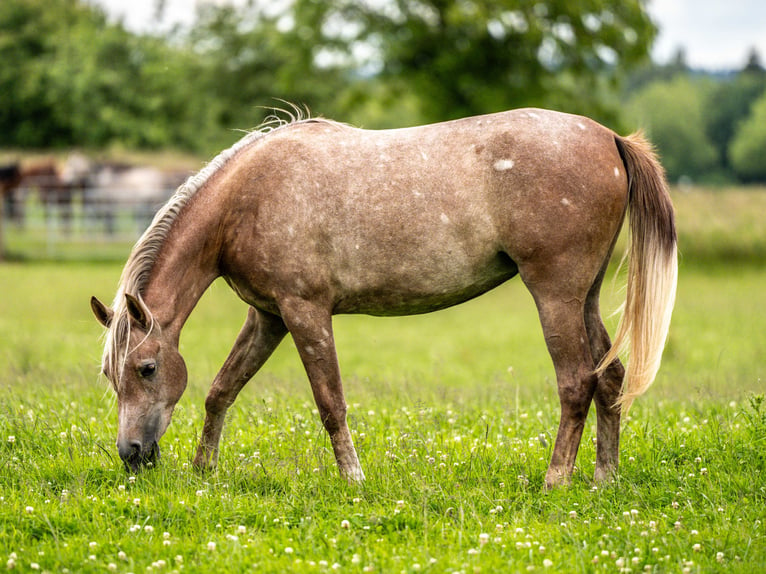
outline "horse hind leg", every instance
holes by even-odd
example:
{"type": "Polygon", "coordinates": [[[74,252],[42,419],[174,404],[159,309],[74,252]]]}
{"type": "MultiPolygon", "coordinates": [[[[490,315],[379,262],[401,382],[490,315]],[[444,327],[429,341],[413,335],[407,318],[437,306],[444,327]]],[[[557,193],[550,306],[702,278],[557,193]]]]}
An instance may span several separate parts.
{"type": "MultiPolygon", "coordinates": [[[[597,412],[597,449],[594,479],[599,482],[612,479],[616,475],[619,462],[620,408],[616,404],[620,394],[625,371],[619,360],[615,360],[599,375],[594,400],[597,412]]],[[[598,365],[612,345],[610,339],[601,317],[599,307],[599,294],[601,278],[599,278],[589,294],[585,309],[585,320],[594,364],[598,365]]]]}
{"type": "Polygon", "coordinates": [[[597,382],[583,317],[583,304],[581,299],[567,299],[556,297],[541,298],[535,297],[546,343],[555,368],[560,406],[560,421],[552,456],[546,476],[546,487],[550,488],[570,482],[585,423],[597,382]]]}
{"type": "Polygon", "coordinates": [[[214,468],[217,463],[220,439],[227,410],[235,400],[241,390],[266,361],[287,333],[287,329],[280,317],[259,311],[252,307],[230,353],[212,384],[205,401],[206,415],[202,433],[193,465],[198,468],[214,468]]]}
{"type": "Polygon", "coordinates": [[[347,406],[345,400],[332,330],[332,316],[330,311],[322,306],[302,299],[293,298],[280,302],[280,310],[292,336],[311,384],[312,392],[324,427],[329,435],[340,474],[352,483],[364,480],[364,474],[360,465],[346,419],[347,406]]]}

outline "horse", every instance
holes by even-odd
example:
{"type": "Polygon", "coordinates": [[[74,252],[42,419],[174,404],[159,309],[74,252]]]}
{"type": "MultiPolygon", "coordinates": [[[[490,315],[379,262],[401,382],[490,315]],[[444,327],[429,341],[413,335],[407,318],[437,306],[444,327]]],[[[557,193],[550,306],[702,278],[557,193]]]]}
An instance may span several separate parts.
{"type": "MultiPolygon", "coordinates": [[[[73,203],[76,187],[63,180],[61,176],[59,167],[54,159],[47,159],[27,165],[22,168],[22,179],[19,187],[23,189],[26,196],[31,191],[37,191],[40,201],[43,206],[46,221],[51,222],[57,213],[65,233],[70,233],[73,216],[73,203]]],[[[17,201],[17,210],[19,222],[22,225],[25,217],[24,208],[25,196],[21,196],[17,201]]]]}
{"type": "Polygon", "coordinates": [[[294,117],[253,130],[180,186],[137,242],[123,270],[112,307],[91,297],[91,310],[106,329],[102,368],[117,395],[118,417],[117,449],[126,469],[134,471],[159,459],[159,444],[187,382],[187,369],[178,348],[180,331],[204,291],[220,275],[249,307],[244,325],[205,398],[205,420],[192,465],[201,469],[215,469],[225,414],[241,390],[289,332],[306,370],[321,422],[329,436],[340,475],[353,482],[365,479],[346,420],[346,406],[333,336],[332,316],[343,312],[390,316],[425,313],[467,301],[518,275],[533,296],[556,375],[561,417],[545,483],[548,488],[569,484],[591,401],[597,407],[596,481],[610,480],[618,472],[620,416],[654,380],[668,333],[677,280],[677,244],[673,208],[662,168],[648,141],[640,134],[623,137],[588,118],[538,109],[523,109],[410,128],[368,131],[320,118],[294,117]],[[600,317],[599,290],[624,219],[628,219],[631,233],[625,308],[613,344],[600,317]],[[618,354],[627,347],[630,353],[626,371],[618,354]]]}
{"type": "Polygon", "coordinates": [[[0,166],[0,218],[7,218],[11,220],[18,221],[17,203],[14,192],[20,184],[22,180],[22,171],[18,162],[6,165],[0,166]]]}
{"type": "Polygon", "coordinates": [[[116,219],[118,211],[128,209],[132,210],[135,223],[141,233],[146,229],[155,213],[170,197],[175,189],[185,178],[186,173],[180,177],[177,172],[167,172],[155,167],[116,163],[107,163],[103,162],[91,166],[83,201],[85,209],[93,219],[103,222],[106,233],[112,236],[116,231],[116,219]]]}

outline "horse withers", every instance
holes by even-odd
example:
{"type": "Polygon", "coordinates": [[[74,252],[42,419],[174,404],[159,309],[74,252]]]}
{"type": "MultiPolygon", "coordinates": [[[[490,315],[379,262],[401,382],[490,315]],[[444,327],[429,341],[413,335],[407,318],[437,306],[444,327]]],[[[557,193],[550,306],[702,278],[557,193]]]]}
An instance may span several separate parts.
{"type": "Polygon", "coordinates": [[[206,416],[194,464],[203,468],[216,466],[225,412],[287,333],[291,333],[308,376],[322,422],[329,435],[341,475],[356,481],[364,478],[346,421],[346,406],[332,332],[332,314],[401,315],[423,313],[457,304],[487,291],[518,274],[533,296],[556,373],[560,403],[560,424],[546,479],[547,486],[569,483],[590,403],[597,406],[596,480],[609,479],[617,470],[621,412],[652,383],[659,366],[674,303],[677,272],[676,239],[673,210],[662,169],[648,144],[639,134],[624,138],[587,118],[537,109],[525,109],[406,129],[370,132],[322,119],[296,119],[251,132],[183,184],[156,216],[129,256],[112,308],[92,298],[92,310],[107,330],[102,367],[117,394],[119,425],[117,447],[126,467],[134,470],[158,457],[159,441],[186,386],[187,370],[178,349],[180,331],[199,298],[216,277],[222,276],[249,307],[245,324],[205,398],[206,416]],[[600,317],[598,293],[627,209],[630,213],[631,251],[625,309],[613,345],[600,317]],[[616,354],[626,346],[631,353],[626,373],[616,354]]]}

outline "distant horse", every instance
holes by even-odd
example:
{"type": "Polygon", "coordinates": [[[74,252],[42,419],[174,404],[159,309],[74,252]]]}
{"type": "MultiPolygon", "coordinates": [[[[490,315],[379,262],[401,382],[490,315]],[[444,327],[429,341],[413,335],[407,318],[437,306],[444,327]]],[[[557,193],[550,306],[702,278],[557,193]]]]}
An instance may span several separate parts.
{"type": "Polygon", "coordinates": [[[75,187],[67,183],[61,178],[58,165],[54,160],[50,159],[23,166],[22,171],[22,178],[19,186],[25,195],[17,199],[17,207],[20,211],[20,218],[23,223],[24,215],[24,201],[29,192],[37,192],[45,213],[45,219],[50,222],[57,214],[65,231],[70,232],[73,214],[73,198],[75,187]]]}
{"type": "Polygon", "coordinates": [[[9,165],[0,166],[0,216],[12,220],[17,220],[18,216],[16,209],[17,207],[14,194],[20,183],[22,178],[22,173],[18,163],[14,163],[9,165]]]}
{"type": "Polygon", "coordinates": [[[637,135],[624,138],[586,118],[530,108],[397,131],[365,131],[322,119],[300,120],[247,135],[179,188],[137,243],[125,267],[112,309],[93,297],[90,306],[107,331],[102,367],[117,394],[119,425],[117,447],[126,467],[135,470],[159,456],[158,443],[186,386],[187,371],[178,349],[180,331],[198,300],[214,279],[221,275],[250,307],[245,324],[205,400],[206,417],[194,464],[202,468],[216,465],[224,415],[242,388],[259,369],[286,334],[291,333],[307,373],[320,416],[330,438],[341,475],[356,481],[364,478],[350,435],[332,329],[332,314],[405,315],[432,311],[466,301],[519,274],[534,298],[557,378],[561,409],[560,425],[545,482],[549,487],[569,482],[591,400],[597,407],[596,480],[608,479],[617,471],[620,413],[651,384],[659,367],[674,302],[677,270],[674,216],[662,169],[646,141],[637,135]],[[628,207],[632,239],[626,307],[613,346],[600,317],[598,292],[628,207]],[[624,370],[616,353],[628,344],[631,358],[623,387],[624,370]]]}
{"type": "Polygon", "coordinates": [[[118,210],[130,209],[133,213],[134,219],[141,232],[146,228],[159,208],[166,202],[183,179],[154,167],[115,163],[102,163],[92,166],[84,199],[84,205],[90,216],[103,222],[107,233],[111,234],[115,233],[116,217],[118,210]]]}

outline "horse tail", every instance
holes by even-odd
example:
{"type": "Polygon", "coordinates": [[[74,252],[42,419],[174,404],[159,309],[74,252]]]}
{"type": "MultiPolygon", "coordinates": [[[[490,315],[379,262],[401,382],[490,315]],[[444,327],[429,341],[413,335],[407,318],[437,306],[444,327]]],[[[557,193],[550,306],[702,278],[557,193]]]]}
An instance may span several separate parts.
{"type": "Polygon", "coordinates": [[[630,237],[627,293],[622,315],[612,346],[597,366],[597,373],[602,373],[623,351],[628,350],[627,368],[618,404],[625,413],[634,400],[646,391],[653,381],[659,368],[668,333],[675,300],[678,269],[677,258],[677,239],[673,208],[663,170],[650,143],[640,133],[625,137],[615,136],[615,141],[627,172],[629,193],[629,217],[630,237]]]}

